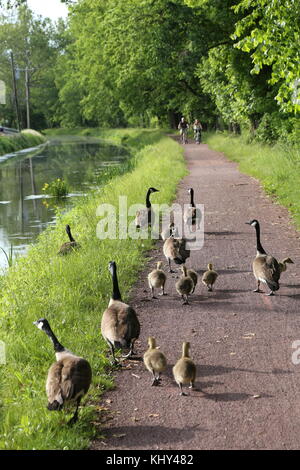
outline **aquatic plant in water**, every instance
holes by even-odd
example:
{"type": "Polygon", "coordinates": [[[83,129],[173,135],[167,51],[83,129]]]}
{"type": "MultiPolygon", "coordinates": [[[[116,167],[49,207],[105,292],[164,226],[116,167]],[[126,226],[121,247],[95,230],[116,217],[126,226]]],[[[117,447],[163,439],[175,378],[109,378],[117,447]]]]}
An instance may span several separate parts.
{"type": "Polygon", "coordinates": [[[68,192],[68,188],[67,184],[64,179],[58,178],[57,179],[53,181],[50,183],[45,183],[42,189],[42,191],[49,195],[53,196],[57,198],[62,198],[67,196],[68,192]]]}

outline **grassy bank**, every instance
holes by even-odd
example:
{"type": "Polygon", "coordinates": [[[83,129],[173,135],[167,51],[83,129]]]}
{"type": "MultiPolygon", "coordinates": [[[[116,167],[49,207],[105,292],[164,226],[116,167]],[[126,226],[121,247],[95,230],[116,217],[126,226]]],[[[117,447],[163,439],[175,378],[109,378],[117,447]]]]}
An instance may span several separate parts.
{"type": "Polygon", "coordinates": [[[0,304],[1,340],[6,343],[7,365],[1,365],[0,440],[0,449],[82,449],[87,447],[92,437],[102,432],[92,424],[98,411],[95,403],[101,392],[114,385],[108,368],[107,347],[102,340],[99,327],[102,313],[107,306],[111,291],[111,282],[107,267],[109,261],[113,259],[117,261],[121,291],[126,300],[144,262],[143,252],[151,246],[151,241],[117,240],[99,240],[96,236],[96,226],[99,220],[96,215],[96,209],[102,203],[117,205],[119,195],[128,196],[128,205],[144,201],[146,189],[152,185],[161,191],[155,194],[155,202],[169,202],[174,199],[177,183],[186,173],[182,149],[173,141],[157,131],[121,130],[101,132],[101,136],[113,141],[126,143],[134,153],[135,164],[130,172],[114,178],[98,191],[82,199],[74,209],[60,217],[56,226],[48,228],[39,238],[38,243],[31,248],[26,258],[21,258],[0,282],[0,304]],[[46,408],[45,381],[48,368],[55,361],[51,343],[45,335],[32,325],[33,321],[42,317],[48,318],[57,336],[66,347],[89,360],[93,370],[93,384],[85,400],[86,406],[80,410],[80,420],[71,428],[66,424],[68,417],[65,413],[49,412],[46,408]],[[75,239],[79,241],[82,249],[68,257],[62,258],[57,256],[58,247],[67,239],[63,228],[67,222],[71,225],[75,239]]]}
{"type": "Polygon", "coordinates": [[[14,136],[0,136],[0,156],[5,154],[14,152],[20,150],[37,146],[41,144],[45,141],[44,137],[36,135],[28,134],[22,134],[14,136]]]}
{"type": "Polygon", "coordinates": [[[279,145],[271,146],[254,143],[249,144],[240,136],[221,134],[207,134],[204,141],[213,149],[224,153],[230,159],[239,163],[239,167],[241,171],[254,177],[260,181],[267,193],[276,196],[280,204],[284,205],[289,209],[295,220],[297,227],[300,228],[300,201],[299,197],[300,179],[300,147],[279,145]]]}

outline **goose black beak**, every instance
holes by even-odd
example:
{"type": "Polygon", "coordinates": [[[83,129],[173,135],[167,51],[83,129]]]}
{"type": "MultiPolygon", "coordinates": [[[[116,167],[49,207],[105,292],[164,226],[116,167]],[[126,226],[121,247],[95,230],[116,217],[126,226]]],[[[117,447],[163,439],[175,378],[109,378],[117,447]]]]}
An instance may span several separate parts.
{"type": "Polygon", "coordinates": [[[250,225],[252,224],[249,222],[245,222],[245,224],[250,225]]]}

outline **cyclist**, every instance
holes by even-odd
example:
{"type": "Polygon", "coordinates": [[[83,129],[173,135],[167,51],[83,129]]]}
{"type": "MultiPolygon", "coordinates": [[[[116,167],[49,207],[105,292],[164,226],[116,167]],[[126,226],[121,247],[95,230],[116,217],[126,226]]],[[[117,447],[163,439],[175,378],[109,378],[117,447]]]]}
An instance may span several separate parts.
{"type": "Polygon", "coordinates": [[[194,136],[196,143],[196,144],[200,144],[201,140],[201,136],[202,126],[199,120],[197,118],[194,122],[193,127],[194,132],[194,136]]]}
{"type": "Polygon", "coordinates": [[[183,144],[188,143],[187,138],[187,133],[189,128],[189,124],[186,122],[184,117],[182,117],[178,125],[178,128],[180,131],[181,140],[183,144]]]}

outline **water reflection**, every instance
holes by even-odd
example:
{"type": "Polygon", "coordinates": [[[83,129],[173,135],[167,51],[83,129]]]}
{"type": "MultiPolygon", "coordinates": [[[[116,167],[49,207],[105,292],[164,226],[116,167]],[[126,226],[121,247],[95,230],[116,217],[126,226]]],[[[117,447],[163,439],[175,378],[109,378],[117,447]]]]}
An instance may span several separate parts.
{"type": "MultiPolygon", "coordinates": [[[[70,191],[66,203],[68,208],[76,196],[85,194],[89,188],[93,188],[101,183],[101,174],[108,165],[117,165],[129,157],[123,148],[102,143],[92,138],[87,137],[82,139],[65,137],[50,141],[47,145],[39,148],[20,152],[2,157],[0,164],[0,246],[8,252],[12,244],[15,255],[21,255],[25,253],[28,245],[36,239],[37,235],[49,225],[55,223],[55,213],[53,208],[44,206],[45,197],[42,191],[45,182],[50,182],[57,178],[63,178],[67,183],[70,191]]],[[[6,266],[7,262],[5,256],[0,249],[0,267],[6,266]]]]}

